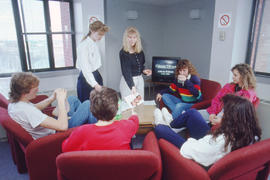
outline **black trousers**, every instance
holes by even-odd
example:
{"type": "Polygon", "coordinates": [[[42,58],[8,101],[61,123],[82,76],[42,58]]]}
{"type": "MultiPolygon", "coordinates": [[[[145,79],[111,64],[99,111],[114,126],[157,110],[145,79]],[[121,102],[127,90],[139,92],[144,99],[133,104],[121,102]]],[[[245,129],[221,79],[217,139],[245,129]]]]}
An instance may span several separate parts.
{"type": "MultiPolygon", "coordinates": [[[[90,86],[86,80],[82,72],[80,72],[77,83],[77,94],[80,101],[82,102],[86,100],[89,100],[90,94],[90,92],[95,88],[91,86],[90,86]]],[[[94,76],[94,77],[98,84],[102,86],[103,84],[103,80],[99,72],[98,71],[97,69],[96,71],[92,72],[94,76]]]]}

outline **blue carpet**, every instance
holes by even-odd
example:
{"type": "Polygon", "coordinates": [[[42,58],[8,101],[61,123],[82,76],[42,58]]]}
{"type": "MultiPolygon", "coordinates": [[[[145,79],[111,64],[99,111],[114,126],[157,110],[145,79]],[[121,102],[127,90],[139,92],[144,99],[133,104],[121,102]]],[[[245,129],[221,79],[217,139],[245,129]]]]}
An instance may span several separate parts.
{"type": "Polygon", "coordinates": [[[28,174],[27,173],[23,174],[19,174],[17,171],[17,167],[16,166],[13,162],[11,154],[10,147],[7,141],[5,142],[0,142],[0,180],[28,180],[29,178],[28,174]]]}

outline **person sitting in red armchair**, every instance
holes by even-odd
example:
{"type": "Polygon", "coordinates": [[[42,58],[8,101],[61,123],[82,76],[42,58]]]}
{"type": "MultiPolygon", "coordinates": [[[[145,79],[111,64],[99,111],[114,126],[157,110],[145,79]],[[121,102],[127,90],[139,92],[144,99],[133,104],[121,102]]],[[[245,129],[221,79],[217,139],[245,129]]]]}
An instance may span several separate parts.
{"type": "Polygon", "coordinates": [[[97,123],[93,124],[89,124],[81,126],[75,129],[71,134],[62,144],[62,151],[65,152],[73,151],[90,150],[121,150],[130,149],[130,145],[131,139],[137,131],[139,124],[138,116],[134,114],[127,120],[114,120],[118,109],[118,96],[116,91],[110,88],[102,87],[101,92],[93,90],[90,95],[91,107],[90,109],[93,115],[98,119],[97,123]]]}
{"type": "MultiPolygon", "coordinates": [[[[221,123],[219,127],[214,131],[213,131],[208,134],[209,128],[205,121],[200,118],[196,118],[192,119],[192,123],[187,122],[186,126],[190,133],[190,137],[186,140],[181,136],[173,131],[162,119],[156,119],[157,122],[158,120],[158,124],[155,128],[155,132],[158,138],[163,138],[180,148],[180,153],[184,158],[192,159],[198,163],[206,167],[211,165],[223,157],[230,152],[249,145],[254,143],[260,140],[261,136],[261,129],[259,126],[258,121],[254,107],[250,101],[246,98],[231,94],[226,94],[228,95],[223,96],[221,100],[224,106],[224,113],[221,118],[221,123]],[[200,136],[196,137],[200,132],[203,137],[201,138],[200,136]]],[[[198,116],[200,114],[196,111],[198,116]]]]}

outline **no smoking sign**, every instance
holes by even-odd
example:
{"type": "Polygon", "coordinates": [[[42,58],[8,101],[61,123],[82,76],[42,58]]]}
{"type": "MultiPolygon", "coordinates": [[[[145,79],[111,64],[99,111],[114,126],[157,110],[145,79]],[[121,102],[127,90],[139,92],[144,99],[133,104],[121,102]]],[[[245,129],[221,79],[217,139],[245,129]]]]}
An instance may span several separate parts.
{"type": "Polygon", "coordinates": [[[227,13],[224,13],[220,14],[219,18],[218,27],[221,28],[226,28],[230,26],[231,22],[231,14],[227,13]]]}

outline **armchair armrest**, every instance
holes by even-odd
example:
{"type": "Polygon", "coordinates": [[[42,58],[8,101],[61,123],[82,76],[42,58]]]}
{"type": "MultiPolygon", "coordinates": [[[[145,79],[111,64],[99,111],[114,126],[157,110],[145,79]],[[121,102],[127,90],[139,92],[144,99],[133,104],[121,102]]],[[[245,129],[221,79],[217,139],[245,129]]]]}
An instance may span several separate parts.
{"type": "Polygon", "coordinates": [[[160,139],[159,142],[162,157],[163,171],[163,179],[177,180],[178,178],[189,180],[197,179],[204,180],[210,180],[210,178],[206,170],[202,168],[202,167],[192,160],[183,157],[180,153],[178,148],[164,139],[160,139]]]}
{"type": "Polygon", "coordinates": [[[198,110],[203,109],[205,109],[211,106],[211,100],[204,100],[202,101],[197,103],[192,106],[191,108],[194,108],[198,110]]]}
{"type": "Polygon", "coordinates": [[[62,132],[61,132],[43,137],[33,141],[27,146],[26,151],[26,156],[25,154],[29,175],[29,176],[31,180],[56,180],[57,178],[56,159],[57,155],[61,153],[62,151],[61,147],[62,145],[63,140],[65,140],[69,135],[72,131],[74,129],[69,129],[68,131],[62,132]]]}
{"type": "Polygon", "coordinates": [[[156,174],[154,179],[160,179],[162,174],[162,166],[161,155],[158,142],[155,134],[153,131],[151,131],[145,136],[145,140],[144,138],[142,149],[145,150],[150,151],[157,155],[158,158],[159,156],[158,163],[158,169],[159,169],[156,174]]]}
{"type": "Polygon", "coordinates": [[[55,108],[56,107],[50,106],[47,107],[41,111],[51,117],[53,117],[53,114],[52,113],[55,108]]]}

